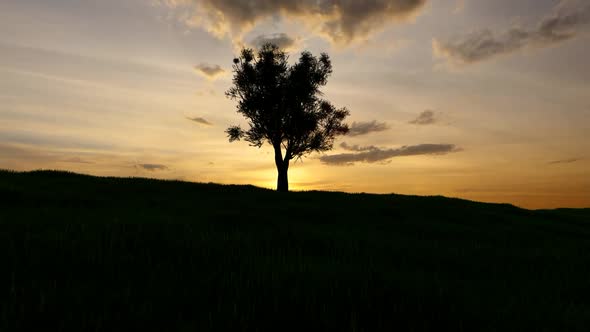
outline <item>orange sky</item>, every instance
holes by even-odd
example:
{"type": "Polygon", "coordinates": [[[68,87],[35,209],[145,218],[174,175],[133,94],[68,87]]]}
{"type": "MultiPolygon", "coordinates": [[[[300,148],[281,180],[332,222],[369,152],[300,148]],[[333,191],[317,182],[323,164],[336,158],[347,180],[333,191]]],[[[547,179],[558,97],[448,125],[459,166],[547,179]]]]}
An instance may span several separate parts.
{"type": "Polygon", "coordinates": [[[584,1],[524,0],[409,1],[387,0],[372,2],[352,1],[338,7],[322,7],[323,1],[253,1],[247,3],[234,0],[121,0],[89,1],[2,0],[0,8],[0,168],[21,170],[62,169],[98,175],[139,176],[196,181],[246,184],[273,187],[277,181],[271,150],[252,148],[245,143],[229,143],[224,133],[226,126],[245,123],[235,111],[235,105],[223,95],[231,84],[231,61],[238,47],[272,39],[296,53],[307,48],[315,54],[329,52],[335,71],[324,93],[337,106],[349,107],[359,135],[339,138],[332,152],[311,156],[294,164],[290,171],[291,189],[453,196],[489,202],[506,202],[529,208],[590,207],[590,65],[590,6],[584,1]],[[437,147],[452,145],[457,149],[440,153],[421,152],[411,156],[395,156],[401,146],[419,147],[426,144],[437,147]],[[363,161],[349,148],[356,145],[385,151],[389,158],[363,161]],[[352,154],[353,160],[345,165],[326,163],[326,156],[352,154]]]}

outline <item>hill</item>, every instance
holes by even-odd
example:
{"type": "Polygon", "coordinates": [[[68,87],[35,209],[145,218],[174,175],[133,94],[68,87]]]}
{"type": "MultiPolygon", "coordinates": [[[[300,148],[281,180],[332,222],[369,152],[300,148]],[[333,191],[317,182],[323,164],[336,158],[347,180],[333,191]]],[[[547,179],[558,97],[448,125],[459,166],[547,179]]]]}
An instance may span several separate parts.
{"type": "Polygon", "coordinates": [[[531,211],[504,204],[488,204],[448,198],[318,192],[279,193],[250,186],[230,186],[130,178],[101,178],[69,173],[44,171],[21,173],[0,170],[0,331],[25,331],[41,325],[48,331],[118,331],[127,330],[188,331],[427,331],[447,329],[457,331],[587,331],[590,326],[590,209],[531,211]]]}

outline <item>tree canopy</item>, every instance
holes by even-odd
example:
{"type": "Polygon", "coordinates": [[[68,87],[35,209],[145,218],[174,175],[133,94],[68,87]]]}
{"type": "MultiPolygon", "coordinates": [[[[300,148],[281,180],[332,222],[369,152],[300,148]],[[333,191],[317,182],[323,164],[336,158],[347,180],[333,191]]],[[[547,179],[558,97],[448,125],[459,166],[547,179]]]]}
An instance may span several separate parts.
{"type": "Polygon", "coordinates": [[[326,85],[332,72],[332,66],[329,56],[323,52],[318,59],[309,52],[302,52],[297,62],[291,66],[288,62],[288,55],[275,45],[267,44],[256,52],[251,49],[243,49],[238,58],[234,58],[233,71],[233,85],[225,94],[231,99],[237,101],[237,111],[247,119],[249,127],[246,131],[237,125],[226,129],[230,142],[242,139],[259,148],[268,143],[274,148],[276,165],[278,170],[277,191],[288,191],[288,182],[287,173],[290,161],[295,158],[301,158],[310,153],[331,150],[336,136],[346,134],[350,128],[343,122],[350,113],[346,108],[336,108],[328,101],[322,98],[323,94],[320,88],[326,85]]]}

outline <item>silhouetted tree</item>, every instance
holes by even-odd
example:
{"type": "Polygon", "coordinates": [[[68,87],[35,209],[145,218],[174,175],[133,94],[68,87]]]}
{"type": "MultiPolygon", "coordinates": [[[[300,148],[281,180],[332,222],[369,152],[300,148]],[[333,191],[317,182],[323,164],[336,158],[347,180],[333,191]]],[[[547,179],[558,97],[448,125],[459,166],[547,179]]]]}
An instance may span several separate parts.
{"type": "Polygon", "coordinates": [[[323,99],[320,87],[325,86],[333,70],[329,56],[323,52],[318,59],[308,52],[302,52],[297,64],[289,65],[286,53],[273,44],[266,44],[256,53],[251,49],[243,49],[239,57],[234,59],[233,72],[233,87],[225,93],[230,98],[238,102],[237,111],[247,119],[250,129],[244,130],[237,125],[226,129],[230,142],[242,139],[259,148],[266,142],[274,148],[276,168],[278,172],[277,191],[288,192],[288,174],[289,162],[295,158],[300,158],[309,153],[331,150],[336,136],[346,134],[349,129],[342,121],[350,114],[346,108],[337,109],[329,102],[323,99]]]}

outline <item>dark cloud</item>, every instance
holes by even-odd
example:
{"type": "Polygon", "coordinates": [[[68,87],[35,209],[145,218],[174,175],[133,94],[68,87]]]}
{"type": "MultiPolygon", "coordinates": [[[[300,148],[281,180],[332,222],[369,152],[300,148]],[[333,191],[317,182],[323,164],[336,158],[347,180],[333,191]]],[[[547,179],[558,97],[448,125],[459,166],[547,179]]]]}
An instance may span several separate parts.
{"type": "Polygon", "coordinates": [[[255,38],[251,41],[252,46],[256,48],[260,48],[266,44],[272,44],[277,46],[282,49],[288,50],[293,48],[297,44],[297,40],[284,33],[278,33],[276,34],[260,35],[255,38]]]}
{"type": "Polygon", "coordinates": [[[375,120],[368,122],[353,122],[347,135],[350,136],[357,136],[366,135],[375,132],[379,132],[384,131],[389,129],[389,126],[385,123],[380,123],[375,120]]]}
{"type": "Polygon", "coordinates": [[[374,163],[388,160],[395,157],[425,155],[441,155],[459,151],[461,150],[454,145],[450,144],[423,144],[411,146],[405,146],[395,149],[381,149],[373,146],[363,147],[346,145],[343,143],[342,147],[350,151],[354,151],[357,153],[346,153],[319,157],[323,163],[331,165],[350,165],[357,162],[374,163]]]}
{"type": "Polygon", "coordinates": [[[369,151],[378,150],[380,149],[374,146],[368,146],[350,145],[345,142],[344,142],[339,146],[345,150],[349,151],[362,152],[369,151]]]}
{"type": "Polygon", "coordinates": [[[409,122],[410,124],[421,125],[427,125],[434,124],[437,120],[435,117],[435,113],[430,110],[426,110],[419,114],[417,118],[409,122]]]}
{"type": "Polygon", "coordinates": [[[188,120],[201,124],[207,126],[211,126],[214,124],[210,122],[202,117],[195,117],[193,118],[187,117],[188,120]]]}
{"type": "Polygon", "coordinates": [[[138,164],[134,166],[137,168],[142,169],[153,172],[158,171],[164,171],[169,169],[166,165],[158,164],[151,164],[147,163],[149,164],[138,164]]]}
{"type": "Polygon", "coordinates": [[[249,31],[259,22],[269,18],[278,17],[285,17],[289,19],[295,19],[334,42],[340,44],[346,44],[366,37],[393,22],[406,20],[412,17],[423,8],[428,0],[269,0],[160,0],[161,3],[173,6],[192,5],[195,11],[194,16],[186,22],[191,25],[203,27],[211,33],[219,37],[230,35],[235,36],[242,36],[245,32],[249,31]]]}
{"type": "Polygon", "coordinates": [[[218,65],[202,64],[200,64],[194,67],[197,72],[209,79],[214,79],[221,75],[225,73],[225,70],[218,65]]]}
{"type": "Polygon", "coordinates": [[[568,1],[561,1],[554,9],[552,13],[542,19],[532,28],[513,27],[501,33],[495,33],[488,29],[479,30],[463,36],[444,41],[433,40],[434,53],[457,63],[469,64],[487,60],[498,56],[507,54],[527,48],[543,48],[574,38],[587,28],[590,23],[590,5],[579,6],[570,6],[568,1]]]}
{"type": "Polygon", "coordinates": [[[577,162],[583,160],[580,158],[571,158],[569,159],[557,160],[549,162],[547,163],[551,165],[560,164],[568,164],[577,162]]]}

